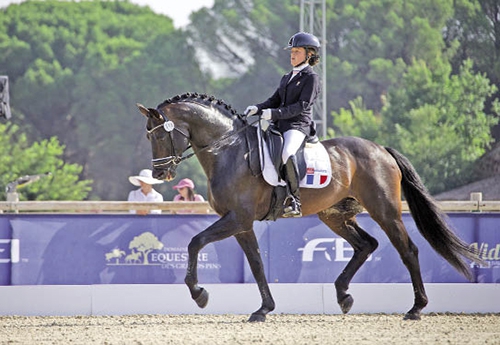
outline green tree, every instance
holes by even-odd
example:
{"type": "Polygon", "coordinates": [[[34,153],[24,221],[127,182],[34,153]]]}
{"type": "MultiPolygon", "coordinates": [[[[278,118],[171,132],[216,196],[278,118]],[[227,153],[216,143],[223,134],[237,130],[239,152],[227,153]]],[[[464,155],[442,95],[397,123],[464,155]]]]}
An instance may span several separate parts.
{"type": "Polygon", "coordinates": [[[41,179],[18,190],[20,200],[82,200],[86,198],[91,189],[91,181],[78,178],[83,169],[80,165],[67,163],[62,159],[64,148],[55,137],[30,144],[18,126],[0,124],[0,187],[0,200],[6,200],[5,188],[9,182],[14,181],[21,176],[38,174],[50,172],[50,176],[41,179]]]}
{"type": "MultiPolygon", "coordinates": [[[[14,119],[31,138],[46,139],[56,135],[65,146],[65,157],[82,165],[84,178],[94,178],[94,186],[91,198],[124,199],[129,188],[127,177],[150,165],[151,150],[144,134],[145,122],[134,107],[136,101],[151,107],[178,93],[189,92],[210,93],[239,109],[267,98],[275,89],[281,75],[289,69],[289,55],[283,49],[291,35],[299,30],[299,7],[296,0],[216,0],[212,8],[200,10],[191,16],[192,23],[187,30],[175,30],[170,19],[125,1],[97,1],[63,2],[50,0],[45,2],[31,1],[9,6],[0,17],[0,74],[10,75],[14,119]]],[[[432,165],[439,172],[424,174],[436,192],[469,179],[465,165],[475,160],[488,146],[487,128],[495,122],[497,93],[488,82],[485,75],[498,87],[498,3],[491,0],[364,0],[358,1],[326,0],[327,37],[321,55],[327,64],[327,110],[335,115],[328,120],[331,134],[350,132],[391,145],[410,155],[418,171],[430,169],[431,158],[424,153],[439,146],[442,163],[432,165]],[[469,58],[474,62],[473,67],[463,63],[469,58]],[[456,146],[454,151],[446,143],[454,141],[456,146]],[[438,183],[437,173],[447,178],[438,183]]],[[[199,165],[194,159],[180,165],[178,177],[192,177],[203,194],[207,188],[199,165]]],[[[162,184],[160,190],[172,197],[171,184],[162,184]]]]}
{"type": "MultiPolygon", "coordinates": [[[[455,3],[451,0],[442,1],[426,0],[365,0],[356,2],[341,0],[327,0],[326,5],[327,34],[326,43],[321,51],[322,58],[327,60],[327,109],[332,110],[347,108],[352,100],[361,97],[367,108],[379,114],[389,88],[398,82],[414,60],[423,60],[433,69],[449,59],[456,49],[456,44],[446,45],[441,32],[453,13],[455,3]]],[[[234,77],[213,83],[214,89],[225,98],[230,99],[235,107],[243,109],[247,105],[263,100],[273,92],[281,75],[289,69],[289,56],[282,50],[291,35],[299,30],[299,20],[300,8],[296,1],[255,0],[251,1],[233,0],[227,1],[217,0],[212,9],[203,9],[192,16],[193,24],[189,28],[195,43],[233,73],[234,77]]],[[[330,118],[328,125],[333,125],[330,118]]]]}
{"type": "MultiPolygon", "coordinates": [[[[388,101],[380,115],[382,121],[379,127],[379,118],[370,111],[353,103],[349,111],[344,109],[339,113],[333,113],[337,125],[342,128],[342,134],[367,136],[367,138],[398,149],[410,159],[421,175],[428,188],[435,193],[461,185],[471,181],[474,171],[473,163],[484,154],[492,141],[490,130],[498,121],[497,117],[485,113],[485,101],[497,90],[485,76],[473,73],[471,61],[466,61],[457,75],[451,74],[451,67],[444,65],[433,73],[423,61],[417,61],[405,73],[400,83],[389,90],[388,101]],[[349,113],[352,115],[349,122],[349,113]]],[[[499,103],[495,101],[492,106],[497,115],[500,110],[499,103]]]]}
{"type": "Polygon", "coordinates": [[[484,73],[493,83],[498,85],[500,81],[500,3],[495,0],[461,0],[456,2],[454,15],[448,20],[444,34],[444,39],[447,45],[452,45],[459,42],[456,55],[452,57],[453,69],[458,70],[465,59],[471,59],[474,63],[474,68],[484,73]]]}
{"type": "MultiPolygon", "coordinates": [[[[444,32],[445,43],[450,46],[457,45],[457,51],[451,60],[454,70],[457,71],[464,60],[469,59],[473,61],[475,70],[486,75],[491,82],[497,86],[497,91],[489,99],[487,105],[487,111],[489,112],[489,103],[500,96],[500,3],[496,0],[461,0],[455,2],[455,12],[453,17],[449,19],[444,32]]],[[[500,139],[500,126],[496,125],[493,129],[493,134],[498,142],[500,139]]]]}
{"type": "MultiPolygon", "coordinates": [[[[376,141],[380,132],[381,120],[380,114],[377,116],[374,111],[366,108],[361,97],[359,97],[354,100],[349,102],[349,109],[342,108],[337,112],[331,112],[334,119],[334,124],[342,130],[342,134],[352,136],[358,136],[369,140],[376,141]]],[[[331,128],[328,133],[331,137],[335,137],[335,131],[331,128]]]]}
{"type": "Polygon", "coordinates": [[[155,14],[149,8],[136,6],[127,1],[95,1],[65,2],[49,0],[44,2],[28,1],[7,7],[0,17],[0,73],[9,75],[14,122],[21,124],[28,135],[35,140],[45,139],[55,136],[65,145],[64,159],[81,163],[83,178],[94,180],[91,198],[108,200],[125,199],[130,188],[127,177],[151,165],[151,150],[145,135],[145,124],[134,103],[139,102],[153,107],[168,98],[187,91],[203,91],[207,79],[199,68],[194,49],[189,45],[186,32],[174,29],[171,18],[155,14]]]}
{"type": "Polygon", "coordinates": [[[300,8],[295,0],[284,0],[280,1],[266,0],[215,0],[213,8],[199,10],[191,15],[192,24],[187,28],[196,48],[209,58],[213,70],[225,72],[223,77],[213,73],[213,78],[220,78],[209,84],[209,91],[219,98],[223,98],[236,109],[244,110],[247,105],[262,101],[269,97],[276,88],[281,76],[286,73],[290,65],[289,58],[289,53],[283,50],[292,34],[299,30],[299,14],[300,8]]]}
{"type": "Polygon", "coordinates": [[[384,114],[387,118],[387,133],[395,133],[388,142],[411,156],[414,163],[425,177],[429,188],[435,192],[438,192],[470,182],[474,172],[473,163],[482,156],[493,141],[490,128],[498,122],[499,107],[498,100],[492,103],[492,114],[485,113],[485,103],[497,89],[484,75],[474,73],[472,69],[472,61],[465,61],[458,74],[451,74],[451,68],[447,66],[432,73],[423,62],[414,65],[403,78],[403,84],[392,92],[389,100],[391,105],[384,114]],[[396,106],[392,107],[393,104],[406,105],[404,110],[396,106]]]}
{"type": "MultiPolygon", "coordinates": [[[[436,192],[471,180],[471,166],[487,149],[492,139],[488,132],[496,122],[497,104],[491,100],[496,89],[483,74],[475,74],[469,61],[461,68],[450,69],[450,60],[459,50],[458,39],[444,39],[456,9],[466,8],[475,1],[393,0],[369,0],[357,1],[331,0],[326,3],[327,33],[327,44],[321,52],[322,58],[327,60],[327,109],[333,110],[328,134],[340,133],[360,136],[396,147],[409,156],[428,184],[429,188],[436,192]]],[[[214,8],[197,13],[196,33],[211,32],[211,39],[205,41],[207,47],[236,71],[241,68],[246,71],[238,80],[223,80],[221,90],[228,89],[230,97],[245,99],[243,106],[267,97],[274,89],[280,74],[287,69],[288,63],[279,52],[288,35],[298,30],[298,8],[291,3],[275,4],[265,0],[246,2],[234,0],[228,2],[216,1],[214,8]],[[272,16],[280,5],[280,16],[272,16]],[[282,29],[268,31],[269,27],[282,29]],[[245,92],[253,99],[245,98],[245,92]]],[[[484,36],[494,37],[492,29],[497,28],[494,8],[499,7],[488,0],[478,0],[483,6],[472,7],[479,16],[460,21],[466,24],[481,20],[481,34],[467,36],[476,44],[484,36]]],[[[488,56],[495,56],[492,50],[488,56]]],[[[465,62],[459,59],[460,66],[465,62]]]]}
{"type": "Polygon", "coordinates": [[[361,95],[367,108],[378,112],[383,107],[381,96],[385,95],[390,87],[396,83],[414,59],[426,61],[430,66],[441,63],[447,54],[447,48],[442,38],[441,33],[446,21],[453,14],[453,1],[415,0],[364,0],[355,2],[343,0],[339,1],[328,1],[327,55],[328,63],[328,109],[348,108],[349,101],[361,95]]]}

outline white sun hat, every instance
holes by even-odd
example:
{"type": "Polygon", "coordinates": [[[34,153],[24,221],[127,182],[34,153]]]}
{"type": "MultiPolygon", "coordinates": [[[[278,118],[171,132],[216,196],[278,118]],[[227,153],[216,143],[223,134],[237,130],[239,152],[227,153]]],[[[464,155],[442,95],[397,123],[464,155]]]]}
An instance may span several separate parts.
{"type": "Polygon", "coordinates": [[[144,183],[152,185],[155,184],[160,184],[164,182],[164,181],[153,178],[152,174],[152,170],[148,169],[144,169],[142,170],[141,170],[138,176],[131,176],[130,175],[129,180],[132,184],[136,186],[140,186],[140,181],[144,182],[144,183]]]}

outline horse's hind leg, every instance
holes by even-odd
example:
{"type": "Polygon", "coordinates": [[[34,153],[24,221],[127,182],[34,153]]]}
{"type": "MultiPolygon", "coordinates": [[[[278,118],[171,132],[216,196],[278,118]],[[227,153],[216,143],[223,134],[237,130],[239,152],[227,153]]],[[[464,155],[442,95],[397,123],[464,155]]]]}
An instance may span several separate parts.
{"type": "Polygon", "coordinates": [[[262,300],[262,304],[260,308],[252,314],[248,321],[251,322],[265,322],[266,316],[269,312],[273,311],[275,307],[275,303],[272,297],[266,277],[262,260],[259,250],[258,243],[254,231],[253,230],[240,233],[235,236],[246,256],[254,277],[256,280],[262,300]]]}
{"type": "Polygon", "coordinates": [[[335,282],[337,296],[337,300],[343,313],[348,313],[353,304],[353,299],[351,295],[347,293],[350,282],[355,274],[367,259],[372,252],[377,248],[378,242],[358,225],[353,214],[350,215],[339,211],[337,207],[333,207],[318,213],[319,218],[331,229],[337,234],[343,238],[353,247],[354,251],[353,256],[335,282]]]}
{"type": "Polygon", "coordinates": [[[419,320],[420,318],[421,310],[426,306],[428,302],[421,274],[420,266],[418,258],[418,248],[409,237],[403,222],[400,217],[400,220],[386,220],[380,221],[375,219],[386,233],[399,254],[404,264],[407,268],[410,274],[411,279],[414,292],[414,305],[406,314],[404,318],[406,320],[419,320]]]}
{"type": "Polygon", "coordinates": [[[401,217],[400,205],[399,199],[395,198],[392,200],[388,200],[384,203],[381,201],[365,204],[365,207],[373,219],[377,222],[387,235],[389,239],[398,252],[404,264],[409,271],[414,292],[414,305],[406,314],[404,319],[411,320],[420,320],[421,310],[428,304],[428,299],[426,295],[421,273],[418,257],[418,249],[409,236],[401,217]]]}

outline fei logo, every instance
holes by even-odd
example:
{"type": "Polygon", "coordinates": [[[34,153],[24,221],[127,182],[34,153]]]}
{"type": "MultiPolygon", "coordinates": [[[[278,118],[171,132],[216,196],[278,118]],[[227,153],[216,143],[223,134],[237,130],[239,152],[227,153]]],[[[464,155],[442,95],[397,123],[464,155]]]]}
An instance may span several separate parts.
{"type": "MultiPolygon", "coordinates": [[[[347,241],[341,238],[319,238],[308,241],[303,248],[299,248],[298,251],[302,251],[302,262],[312,262],[315,256],[314,253],[323,253],[323,256],[329,261],[342,261],[346,262],[351,260],[354,250],[348,243],[347,241]],[[334,254],[332,260],[332,256],[330,253],[334,254]]],[[[370,255],[366,261],[372,261],[372,255],[370,255]]]]}
{"type": "Polygon", "coordinates": [[[20,257],[20,250],[19,239],[0,239],[0,263],[19,263],[20,257]]]}

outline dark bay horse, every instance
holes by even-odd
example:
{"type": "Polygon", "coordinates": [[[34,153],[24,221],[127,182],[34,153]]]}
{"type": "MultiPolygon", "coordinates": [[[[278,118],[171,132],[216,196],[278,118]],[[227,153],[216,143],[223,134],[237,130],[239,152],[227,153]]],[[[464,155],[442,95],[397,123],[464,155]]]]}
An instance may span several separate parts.
{"type": "MultiPolygon", "coordinates": [[[[268,212],[271,203],[273,188],[251,167],[257,152],[257,129],[224,102],[208,96],[187,93],[162,102],[157,108],[147,108],[137,103],[141,113],[147,117],[147,133],[152,146],[153,177],[169,180],[174,179],[176,166],[189,156],[184,155],[190,146],[203,168],[208,180],[209,204],[222,217],[209,227],[192,238],[188,246],[189,261],[185,280],[192,297],[201,309],[208,304],[208,292],[197,283],[197,257],[201,249],[210,243],[234,236],[244,252],[248,261],[262,298],[262,306],[250,316],[249,321],[265,321],[266,315],[276,307],[266,279],[257,240],[253,230],[253,220],[262,220],[268,212]]],[[[421,311],[428,303],[421,274],[418,256],[418,249],[409,237],[402,220],[401,188],[408,203],[411,213],[420,232],[435,250],[463,275],[472,280],[471,272],[465,259],[480,263],[477,256],[450,228],[443,213],[432,198],[408,159],[394,150],[357,137],[341,137],[322,141],[330,156],[332,168],[332,181],[327,187],[320,189],[300,189],[303,215],[316,214],[332,231],[346,240],[354,249],[353,256],[335,282],[338,302],[343,313],[347,313],[353,305],[353,297],[347,292],[351,279],[373,251],[377,248],[378,242],[358,225],[355,216],[364,208],[386,234],[398,252],[411,277],[414,293],[414,306],[405,314],[405,319],[420,320],[421,311]]]]}

